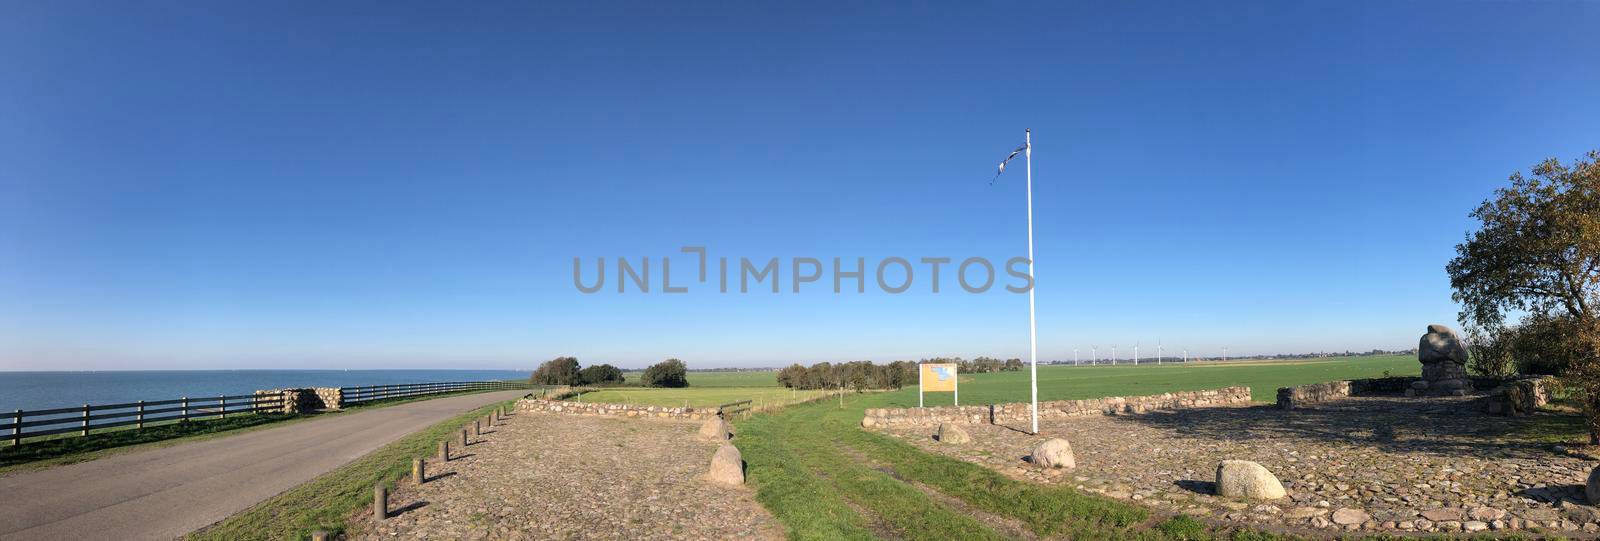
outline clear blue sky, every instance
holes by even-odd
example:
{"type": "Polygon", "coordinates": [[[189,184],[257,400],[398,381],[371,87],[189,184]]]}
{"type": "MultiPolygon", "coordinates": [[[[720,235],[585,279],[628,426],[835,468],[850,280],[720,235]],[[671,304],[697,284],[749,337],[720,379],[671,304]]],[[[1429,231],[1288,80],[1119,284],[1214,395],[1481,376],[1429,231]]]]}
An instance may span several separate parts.
{"type": "Polygon", "coordinates": [[[525,3],[12,2],[0,22],[0,369],[299,367],[527,368],[558,353],[632,368],[673,355],[699,367],[868,359],[1027,354],[1027,296],[944,292],[832,294],[827,284],[798,294],[579,294],[571,283],[571,258],[673,256],[681,245],[707,245],[713,257],[1010,257],[1026,253],[1021,167],[989,186],[994,164],[1034,129],[1040,359],[1071,359],[1073,348],[1144,345],[1207,355],[1413,347],[1428,323],[1456,321],[1444,266],[1471,225],[1466,213],[1510,175],[1550,156],[1570,160],[1600,145],[1600,4],[1568,2],[1337,2],[1232,3],[1130,2],[1026,3],[865,8],[855,3],[725,3],[693,9],[656,2],[559,6],[525,3]]]}

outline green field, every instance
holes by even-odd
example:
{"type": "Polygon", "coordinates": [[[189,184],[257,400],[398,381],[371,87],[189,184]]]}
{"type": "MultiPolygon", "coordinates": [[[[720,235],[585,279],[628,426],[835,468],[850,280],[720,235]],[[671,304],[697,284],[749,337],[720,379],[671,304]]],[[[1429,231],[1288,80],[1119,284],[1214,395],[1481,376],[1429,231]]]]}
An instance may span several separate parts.
{"type": "MultiPolygon", "coordinates": [[[[1371,377],[1416,375],[1420,373],[1420,365],[1413,356],[1373,356],[1293,360],[1217,362],[1155,365],[1085,366],[1041,365],[1039,369],[1039,400],[1064,400],[1119,396],[1151,395],[1174,391],[1213,389],[1237,385],[1250,386],[1254,401],[1274,401],[1277,388],[1317,382],[1371,377]]],[[[960,379],[960,395],[963,404],[982,404],[1029,401],[1029,372],[1025,366],[1022,371],[964,375],[960,379]]],[[[926,405],[949,405],[954,397],[949,393],[929,393],[924,397],[926,405]]],[[[909,396],[895,395],[889,405],[903,407],[917,406],[914,389],[909,396]]]]}
{"type": "MultiPolygon", "coordinates": [[[[766,370],[756,371],[723,372],[703,372],[691,371],[687,373],[687,380],[691,388],[698,387],[771,387],[777,385],[776,370],[766,370]]],[[[625,385],[636,386],[641,380],[643,371],[624,371],[625,385]]]]}
{"type": "Polygon", "coordinates": [[[752,407],[760,407],[798,402],[822,395],[823,391],[796,391],[776,386],[775,381],[766,386],[756,387],[697,387],[692,384],[686,388],[608,388],[584,394],[575,400],[586,402],[615,403],[676,407],[682,406],[709,407],[745,400],[754,400],[752,407]]]}

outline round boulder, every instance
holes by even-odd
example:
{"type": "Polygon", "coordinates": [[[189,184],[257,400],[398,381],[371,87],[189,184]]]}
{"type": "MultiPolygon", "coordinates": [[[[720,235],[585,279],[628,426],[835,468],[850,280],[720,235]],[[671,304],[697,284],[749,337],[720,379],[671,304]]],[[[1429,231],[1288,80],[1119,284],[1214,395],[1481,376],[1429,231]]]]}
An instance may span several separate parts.
{"type": "Polygon", "coordinates": [[[971,439],[970,435],[957,425],[950,423],[941,423],[938,429],[937,438],[941,443],[960,444],[970,443],[971,439]]]}
{"type": "Polygon", "coordinates": [[[1067,440],[1059,438],[1052,438],[1036,445],[1033,449],[1031,455],[1031,462],[1036,465],[1048,468],[1075,468],[1075,458],[1071,446],[1067,440]]]}
{"type": "Polygon", "coordinates": [[[699,435],[706,438],[724,441],[731,439],[733,435],[733,427],[721,418],[711,418],[702,424],[699,430],[699,435]]]}
{"type": "Polygon", "coordinates": [[[1286,496],[1286,492],[1280,481],[1266,468],[1255,462],[1240,460],[1223,460],[1218,465],[1216,475],[1216,488],[1218,495],[1225,497],[1264,500],[1278,499],[1286,496]]]}
{"type": "Polygon", "coordinates": [[[714,482],[731,485],[740,485],[744,483],[744,474],[742,456],[739,450],[733,445],[725,443],[719,446],[712,459],[708,478],[714,482]]]}
{"type": "Polygon", "coordinates": [[[1453,330],[1444,325],[1432,324],[1427,326],[1427,332],[1419,341],[1418,355],[1419,361],[1425,364],[1442,361],[1448,361],[1464,366],[1468,359],[1468,352],[1453,330]]]}

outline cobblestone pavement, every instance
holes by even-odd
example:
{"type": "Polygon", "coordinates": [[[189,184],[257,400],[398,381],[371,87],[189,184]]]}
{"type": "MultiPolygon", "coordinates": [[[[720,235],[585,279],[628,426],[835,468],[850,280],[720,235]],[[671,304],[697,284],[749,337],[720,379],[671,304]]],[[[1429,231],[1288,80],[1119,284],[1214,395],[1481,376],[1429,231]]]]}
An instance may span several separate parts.
{"type": "Polygon", "coordinates": [[[1223,407],[1117,416],[1040,420],[1043,437],[1065,437],[1077,456],[1076,470],[1041,470],[1023,460],[1037,439],[1012,426],[964,425],[974,440],[968,445],[943,444],[931,438],[937,427],[903,427],[884,431],[927,449],[990,467],[1012,477],[1072,486],[1091,492],[1223,523],[1247,523],[1263,530],[1334,534],[1344,531],[1455,532],[1506,530],[1556,532],[1569,537],[1591,537],[1600,532],[1600,511],[1584,502],[1583,483],[1596,462],[1563,453],[1556,446],[1518,441],[1513,435],[1525,418],[1494,417],[1462,410],[1465,399],[1419,399],[1362,396],[1286,413],[1271,406],[1223,407]],[[1216,464],[1223,459],[1251,460],[1264,465],[1282,481],[1290,496],[1273,502],[1234,501],[1213,496],[1216,464]]]}
{"type": "Polygon", "coordinates": [[[718,486],[704,479],[717,443],[696,438],[698,423],[667,420],[621,419],[525,412],[512,416],[463,450],[451,449],[458,458],[443,464],[428,460],[429,481],[419,486],[404,480],[390,497],[390,508],[401,510],[398,515],[376,524],[369,508],[351,520],[354,539],[626,539],[631,540],[782,539],[782,528],[754,499],[748,488],[718,486]]]}

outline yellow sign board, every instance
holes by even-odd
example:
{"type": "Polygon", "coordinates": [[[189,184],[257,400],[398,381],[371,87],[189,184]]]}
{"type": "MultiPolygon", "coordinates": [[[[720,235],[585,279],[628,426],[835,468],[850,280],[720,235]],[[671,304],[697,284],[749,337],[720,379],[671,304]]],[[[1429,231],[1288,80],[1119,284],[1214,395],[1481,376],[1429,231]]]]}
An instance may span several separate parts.
{"type": "Polygon", "coordinates": [[[943,363],[935,364],[920,364],[921,374],[920,379],[922,391],[927,392],[955,392],[957,381],[957,365],[953,363],[943,363]]]}

